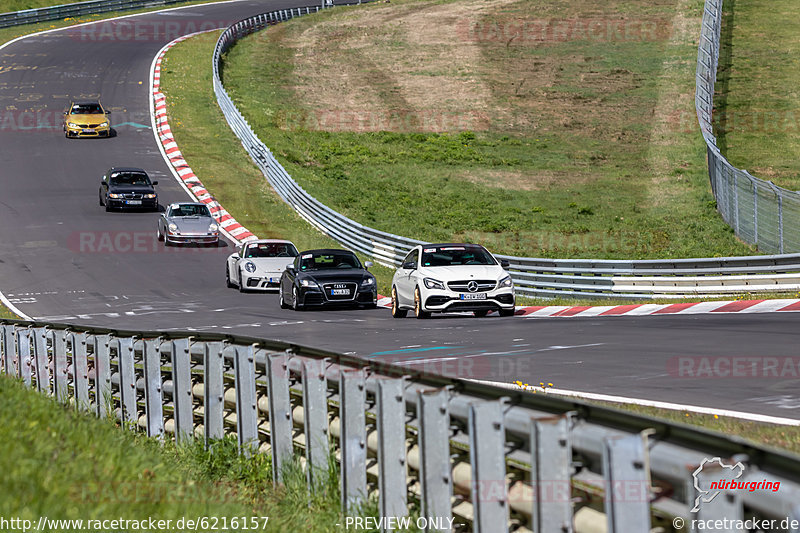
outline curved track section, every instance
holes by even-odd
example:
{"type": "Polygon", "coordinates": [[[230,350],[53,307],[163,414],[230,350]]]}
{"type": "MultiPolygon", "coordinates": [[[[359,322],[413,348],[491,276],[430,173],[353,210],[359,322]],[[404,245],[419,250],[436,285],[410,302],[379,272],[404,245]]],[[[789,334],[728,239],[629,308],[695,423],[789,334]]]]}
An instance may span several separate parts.
{"type": "Polygon", "coordinates": [[[226,331],[291,341],[401,364],[418,370],[492,381],[550,382],[560,388],[792,417],[800,405],[797,389],[800,315],[714,315],[553,319],[436,317],[430,321],[393,320],[387,310],[295,313],[279,309],[276,295],[242,294],[224,287],[224,257],[233,250],[230,244],[214,250],[166,249],[155,241],[155,213],[107,213],[98,205],[97,188],[100,175],[112,165],[141,166],[158,180],[162,204],[187,198],[162,158],[150,127],[149,70],[154,56],[165,44],[181,35],[224,25],[253,14],[297,5],[292,0],[271,2],[245,1],[168,10],[31,36],[8,45],[0,53],[0,107],[4,118],[0,131],[0,291],[24,313],[37,319],[140,329],[226,331]],[[66,140],[60,130],[60,114],[70,99],[97,96],[111,109],[117,136],[106,140],[66,140]],[[772,357],[780,365],[776,373],[762,364],[750,364],[756,376],[741,370],[748,358],[772,357]]]}

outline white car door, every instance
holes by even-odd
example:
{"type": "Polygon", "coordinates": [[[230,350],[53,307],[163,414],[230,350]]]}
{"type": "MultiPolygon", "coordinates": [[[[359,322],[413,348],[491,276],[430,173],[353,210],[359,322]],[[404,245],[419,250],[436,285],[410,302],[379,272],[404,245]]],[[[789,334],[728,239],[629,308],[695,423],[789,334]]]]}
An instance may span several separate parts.
{"type": "Polygon", "coordinates": [[[418,269],[419,265],[419,248],[415,248],[404,259],[398,274],[396,281],[396,289],[398,294],[398,298],[401,304],[406,305],[413,305],[414,291],[416,284],[414,274],[417,268],[403,268],[408,263],[414,263],[418,269]]]}

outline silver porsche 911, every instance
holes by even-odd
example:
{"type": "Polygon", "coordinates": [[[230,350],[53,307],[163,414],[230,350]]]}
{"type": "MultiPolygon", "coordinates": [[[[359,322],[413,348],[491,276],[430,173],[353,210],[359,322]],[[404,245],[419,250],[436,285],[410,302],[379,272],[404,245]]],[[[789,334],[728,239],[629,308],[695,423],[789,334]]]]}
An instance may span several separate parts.
{"type": "Polygon", "coordinates": [[[167,246],[178,244],[194,243],[198,244],[217,245],[219,240],[219,225],[213,217],[205,204],[192,202],[170,204],[158,219],[158,241],[163,240],[167,246]]]}

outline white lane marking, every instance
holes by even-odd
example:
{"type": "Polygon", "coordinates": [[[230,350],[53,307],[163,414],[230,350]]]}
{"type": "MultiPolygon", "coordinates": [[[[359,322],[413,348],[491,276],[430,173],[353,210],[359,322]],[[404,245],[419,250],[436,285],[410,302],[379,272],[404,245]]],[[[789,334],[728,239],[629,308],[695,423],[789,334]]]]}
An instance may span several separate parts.
{"type": "Polygon", "coordinates": [[[0,302],[6,307],[18,316],[24,320],[28,320],[28,321],[32,320],[30,316],[24,313],[18,308],[0,291],[0,302]]]}
{"type": "Polygon", "coordinates": [[[470,354],[460,355],[453,357],[428,358],[407,360],[400,362],[396,362],[392,364],[418,364],[443,361],[455,359],[460,359],[499,355],[503,356],[517,354],[529,354],[557,350],[599,346],[606,343],[593,343],[589,344],[569,346],[552,346],[531,351],[530,349],[523,349],[506,351],[490,352],[483,352],[470,354]]]}
{"type": "MultiPolygon", "coordinates": [[[[720,409],[658,401],[570,390],[549,388],[545,389],[538,387],[529,386],[528,390],[582,399],[628,404],[672,410],[685,411],[702,414],[715,415],[774,424],[794,426],[800,426],[800,420],[724,409],[720,409]]],[[[478,383],[496,386],[512,390],[520,390],[519,386],[504,382],[481,380],[467,380],[478,383]]]]}

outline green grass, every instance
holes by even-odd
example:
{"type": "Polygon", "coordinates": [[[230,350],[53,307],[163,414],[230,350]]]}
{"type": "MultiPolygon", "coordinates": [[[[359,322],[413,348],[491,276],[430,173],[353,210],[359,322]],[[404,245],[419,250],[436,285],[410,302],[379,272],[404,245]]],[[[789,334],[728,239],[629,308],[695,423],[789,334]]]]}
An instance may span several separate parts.
{"type": "MultiPolygon", "coordinates": [[[[233,48],[225,59],[224,83],[250,124],[303,187],[332,208],[375,228],[430,241],[478,241],[498,253],[555,257],[648,258],[752,254],[755,250],[739,242],[717,214],[708,184],[704,144],[698,130],[675,127],[674,117],[693,112],[694,64],[702,2],[674,0],[657,4],[626,0],[603,3],[550,0],[544,3],[516,2],[485,16],[487,20],[526,20],[547,17],[609,18],[633,11],[656,20],[672,20],[673,11],[682,8],[687,21],[696,21],[687,37],[650,41],[597,42],[585,40],[509,46],[504,42],[479,43],[481,69],[466,74],[489,87],[489,115],[500,117],[483,130],[440,133],[425,131],[318,131],[327,111],[336,112],[336,86],[325,92],[325,83],[309,82],[309,71],[298,66],[298,56],[310,53],[296,44],[312,31],[328,36],[313,53],[320,67],[366,79],[365,100],[377,100],[377,109],[406,109],[399,85],[431,75],[449,83],[460,75],[446,70],[415,69],[396,61],[398,73],[382,68],[379,57],[403,58],[419,49],[391,25],[366,25],[366,19],[391,8],[400,18],[425,8],[458,7],[452,0],[402,0],[391,4],[332,10],[321,15],[299,19],[248,38],[233,48]],[[547,86],[535,86],[541,64],[552,71],[547,86]],[[508,72],[522,72],[515,85],[508,72]],[[349,42],[364,43],[369,54],[349,42]]],[[[433,44],[431,54],[461,51],[459,42],[449,48],[433,44]]]]}
{"type": "Polygon", "coordinates": [[[734,166],[748,170],[757,177],[772,181],[778,185],[793,190],[800,190],[800,162],[797,155],[800,144],[800,96],[796,89],[800,79],[800,72],[797,67],[800,48],[800,4],[791,0],[726,0],[724,4],[721,57],[716,90],[714,124],[719,147],[734,166]]]}
{"type": "MultiPolygon", "coordinates": [[[[281,532],[289,529],[323,533],[337,530],[334,524],[341,521],[337,473],[335,468],[313,496],[306,488],[304,472],[296,464],[287,470],[283,486],[273,490],[269,457],[259,453],[248,459],[238,454],[235,439],[229,437],[213,443],[207,450],[200,440],[191,445],[177,446],[169,442],[165,444],[121,428],[114,421],[97,419],[56,403],[52,399],[27,389],[18,381],[2,376],[0,382],[0,443],[4,451],[0,456],[3,475],[0,479],[0,516],[37,521],[40,516],[56,519],[117,519],[141,520],[150,517],[167,520],[202,516],[231,519],[237,517],[266,516],[270,518],[264,531],[281,532]]],[[[374,504],[364,506],[363,513],[375,516],[374,504]]]]}
{"type": "Polygon", "coordinates": [[[21,317],[19,317],[8,308],[4,305],[0,304],[0,318],[5,318],[18,319],[21,317]]]}

